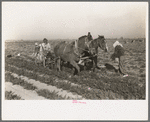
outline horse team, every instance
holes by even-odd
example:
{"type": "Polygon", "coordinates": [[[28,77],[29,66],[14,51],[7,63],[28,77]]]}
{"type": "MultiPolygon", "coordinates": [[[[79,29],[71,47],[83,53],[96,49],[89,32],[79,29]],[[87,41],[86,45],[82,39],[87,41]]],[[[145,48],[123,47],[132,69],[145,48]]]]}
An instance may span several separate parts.
{"type": "MultiPolygon", "coordinates": [[[[83,36],[79,38],[75,41],[71,43],[68,43],[68,44],[64,41],[57,44],[54,48],[54,54],[56,58],[55,63],[58,71],[61,71],[62,69],[62,67],[65,62],[69,65],[71,65],[71,68],[74,69],[74,75],[78,74],[81,70],[79,65],[80,65],[81,61],[84,65],[85,68],[86,66],[85,59],[90,59],[90,60],[92,63],[92,70],[95,71],[95,68],[98,68],[97,64],[98,48],[99,47],[106,52],[108,51],[107,43],[106,42],[104,36],[98,36],[98,38],[94,39],[93,39],[91,34],[88,31],[88,35],[83,36]]],[[[50,52],[51,48],[47,41],[44,48],[41,44],[39,48],[40,51],[38,51],[34,53],[38,55],[34,57],[37,57],[35,61],[39,60],[40,58],[37,58],[41,56],[41,58],[42,56],[41,61],[44,62],[43,64],[45,67],[45,62],[48,58],[42,58],[44,57],[48,57],[50,58],[52,55],[51,50],[50,52]],[[47,49],[46,48],[46,46],[48,44],[48,47],[47,49]],[[45,51],[47,50],[48,49],[48,51],[45,51]]]]}

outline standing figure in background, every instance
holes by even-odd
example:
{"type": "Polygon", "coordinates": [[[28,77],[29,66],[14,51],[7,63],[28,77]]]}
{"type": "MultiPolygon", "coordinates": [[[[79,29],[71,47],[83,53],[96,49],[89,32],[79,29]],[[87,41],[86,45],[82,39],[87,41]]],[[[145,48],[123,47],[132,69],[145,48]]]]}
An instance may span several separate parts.
{"type": "Polygon", "coordinates": [[[124,53],[125,51],[122,45],[122,44],[117,41],[113,44],[114,49],[114,53],[111,55],[111,59],[114,60],[117,58],[119,59],[119,71],[121,75],[122,73],[123,77],[127,77],[129,75],[126,74],[124,62],[124,53]]]}
{"type": "Polygon", "coordinates": [[[88,40],[93,40],[93,38],[90,32],[88,32],[88,40]]]}

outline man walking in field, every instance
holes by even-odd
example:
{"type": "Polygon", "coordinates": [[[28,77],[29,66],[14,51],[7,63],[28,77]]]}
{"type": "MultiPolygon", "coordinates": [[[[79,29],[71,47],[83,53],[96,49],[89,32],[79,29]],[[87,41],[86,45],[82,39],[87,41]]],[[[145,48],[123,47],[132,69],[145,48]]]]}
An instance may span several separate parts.
{"type": "Polygon", "coordinates": [[[119,59],[119,72],[124,76],[122,77],[126,77],[129,75],[126,74],[124,62],[124,53],[125,51],[122,45],[122,44],[117,41],[113,44],[114,50],[114,52],[111,57],[112,60],[116,60],[114,59],[117,58],[119,59]]]}

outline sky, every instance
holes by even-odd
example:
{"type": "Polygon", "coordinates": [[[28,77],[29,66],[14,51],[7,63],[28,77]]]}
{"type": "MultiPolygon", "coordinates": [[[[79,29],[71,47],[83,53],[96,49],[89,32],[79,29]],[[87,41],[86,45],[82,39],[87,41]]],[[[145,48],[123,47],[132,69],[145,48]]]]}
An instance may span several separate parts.
{"type": "Polygon", "coordinates": [[[87,35],[88,32],[91,32],[92,36],[96,38],[100,35],[104,35],[105,38],[121,38],[119,37],[128,38],[142,38],[146,36],[146,22],[148,13],[148,2],[2,2],[2,39],[5,40],[42,40],[43,38],[52,39],[76,39],[84,35],[87,35]]]}

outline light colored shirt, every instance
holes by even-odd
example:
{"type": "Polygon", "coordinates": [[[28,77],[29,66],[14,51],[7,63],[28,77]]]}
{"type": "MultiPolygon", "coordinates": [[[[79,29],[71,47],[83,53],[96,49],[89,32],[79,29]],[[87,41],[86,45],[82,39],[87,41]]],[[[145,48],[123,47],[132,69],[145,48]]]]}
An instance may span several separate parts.
{"type": "MultiPolygon", "coordinates": [[[[43,43],[39,45],[42,46],[45,51],[51,51],[51,47],[49,43],[45,44],[46,43],[43,43]]],[[[39,50],[42,51],[42,48],[39,50]]]]}
{"type": "Polygon", "coordinates": [[[120,41],[116,41],[113,45],[114,49],[117,45],[121,45],[119,46],[123,47],[121,43],[118,42],[120,41]]]}

